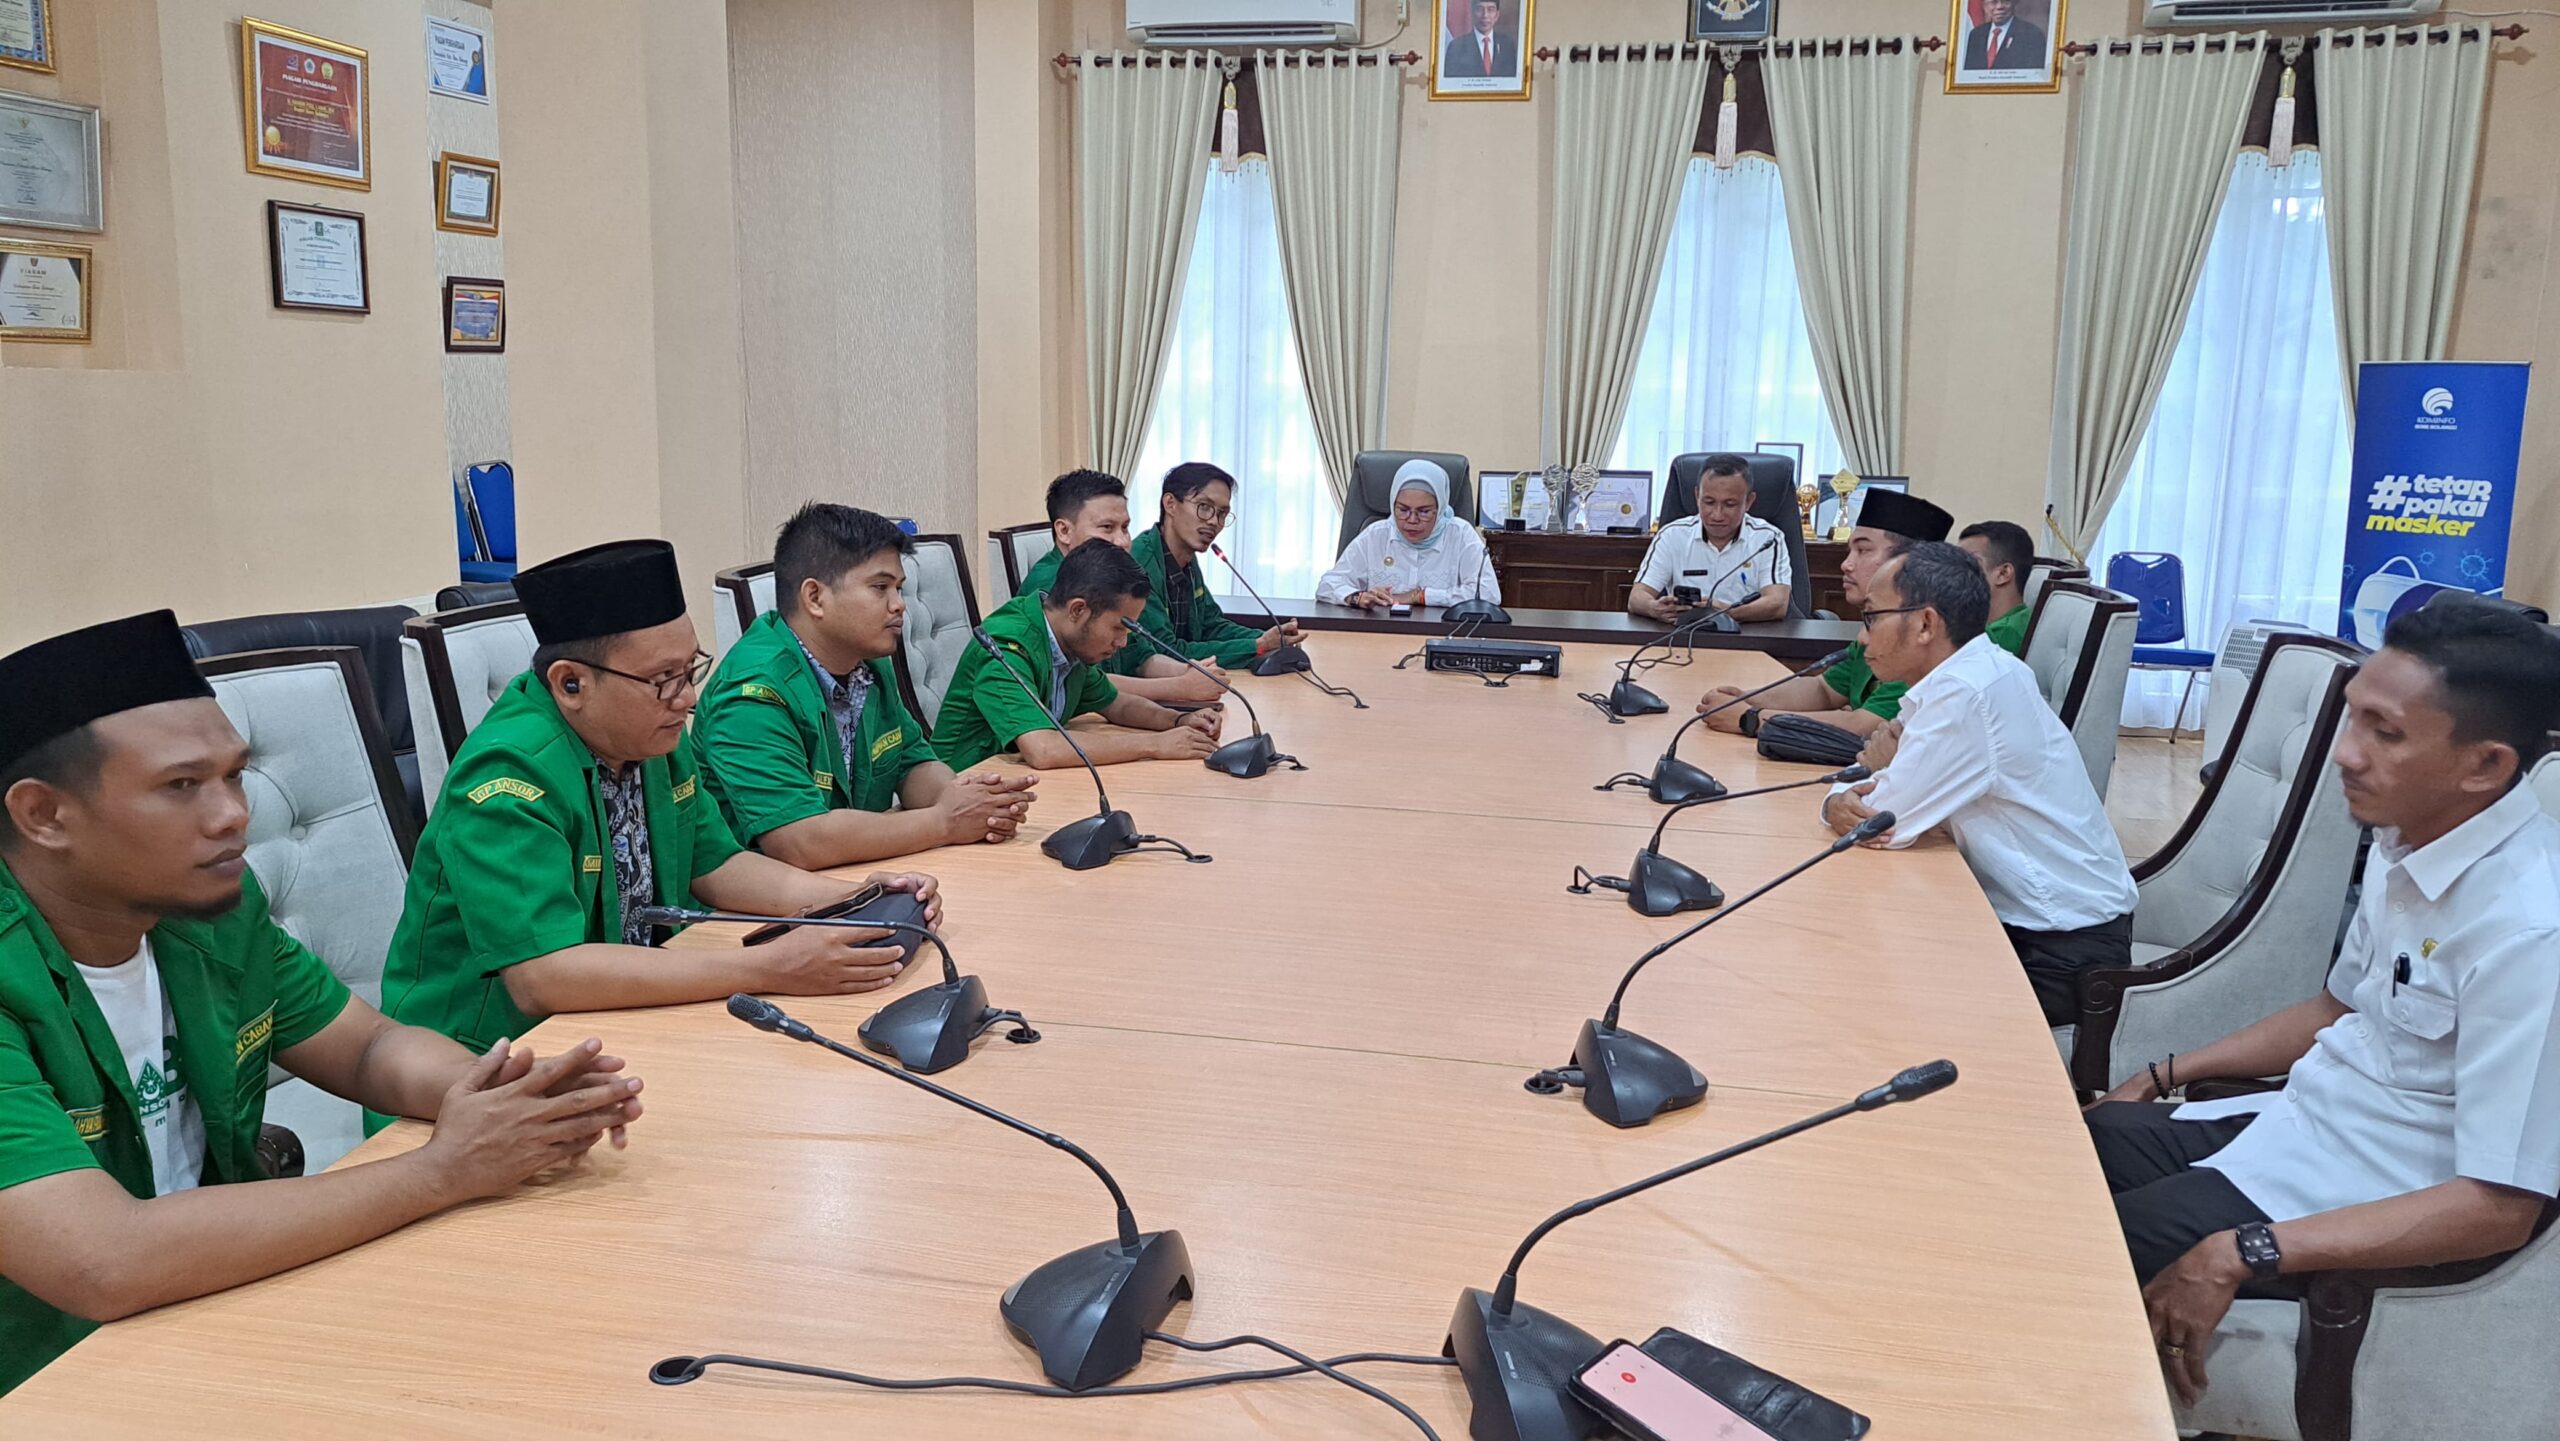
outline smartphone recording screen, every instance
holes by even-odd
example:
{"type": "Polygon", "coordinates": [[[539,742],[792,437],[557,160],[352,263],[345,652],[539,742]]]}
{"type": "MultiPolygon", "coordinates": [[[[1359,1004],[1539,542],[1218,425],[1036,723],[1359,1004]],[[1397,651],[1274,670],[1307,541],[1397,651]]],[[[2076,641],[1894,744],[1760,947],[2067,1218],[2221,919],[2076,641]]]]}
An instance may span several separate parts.
{"type": "Polygon", "coordinates": [[[1768,1434],[1631,1344],[1620,1344],[1603,1355],[1582,1373],[1581,1380],[1590,1392],[1657,1441],[1764,1441],[1768,1434]]]}

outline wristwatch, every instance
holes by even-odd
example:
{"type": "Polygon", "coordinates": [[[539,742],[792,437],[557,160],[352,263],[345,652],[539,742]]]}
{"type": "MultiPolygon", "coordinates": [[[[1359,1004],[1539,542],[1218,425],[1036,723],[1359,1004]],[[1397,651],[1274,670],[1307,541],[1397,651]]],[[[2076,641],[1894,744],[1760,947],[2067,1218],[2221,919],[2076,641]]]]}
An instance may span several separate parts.
{"type": "Polygon", "coordinates": [[[2249,1267],[2254,1278],[2260,1281],[2273,1281],[2280,1275],[2281,1256],[2279,1248],[2268,1223],[2247,1223],[2235,1228],[2235,1243],[2241,1257],[2249,1267]]]}
{"type": "Polygon", "coordinates": [[[1747,707],[1738,723],[1739,732],[1746,737],[1755,737],[1759,734],[1762,713],[1759,707],[1747,707]]]}

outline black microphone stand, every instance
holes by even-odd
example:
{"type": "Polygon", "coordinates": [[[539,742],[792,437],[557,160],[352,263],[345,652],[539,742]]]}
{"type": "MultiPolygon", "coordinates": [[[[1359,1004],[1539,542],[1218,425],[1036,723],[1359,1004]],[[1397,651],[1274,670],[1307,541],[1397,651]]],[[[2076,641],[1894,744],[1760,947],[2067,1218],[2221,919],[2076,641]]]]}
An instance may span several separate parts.
{"type": "MultiPolygon", "coordinates": [[[[1257,658],[1252,668],[1253,674],[1265,676],[1312,670],[1312,664],[1303,647],[1295,644],[1287,644],[1257,658]]],[[[1271,617],[1275,626],[1282,624],[1282,616],[1262,598],[1242,572],[1218,545],[1212,541],[1209,549],[1245,587],[1248,593],[1271,617]]],[[[1178,654],[1178,650],[1168,650],[1168,654],[1178,654]]]]}
{"type": "Polygon", "coordinates": [[[1489,565],[1489,547],[1483,547],[1479,531],[1480,561],[1469,599],[1443,609],[1440,619],[1445,622],[1475,620],[1482,624],[1511,624],[1513,618],[1501,605],[1483,599],[1483,580],[1489,565]]]}
{"type": "Polygon", "coordinates": [[[1120,622],[1132,633],[1147,639],[1165,653],[1238,700],[1247,712],[1253,734],[1220,746],[1203,761],[1208,767],[1238,778],[1257,778],[1269,772],[1275,763],[1284,762],[1298,771],[1307,769],[1296,757],[1277,752],[1275,745],[1264,731],[1248,697],[1135,621],[1123,616],[1120,622]]]}
{"type": "Polygon", "coordinates": [[[1731,707],[1748,701],[1789,682],[1821,673],[1840,663],[1848,652],[1838,649],[1805,667],[1698,712],[1676,729],[1649,777],[1623,772],[1593,788],[1606,791],[1628,784],[1643,783],[1650,798],[1661,804],[1677,805],[1722,794],[1726,788],[1707,771],[1678,757],[1675,749],[1690,728],[1731,707]]]}
{"type": "Polygon", "coordinates": [[[1209,863],[1213,856],[1195,853],[1174,840],[1137,832],[1129,813],[1111,808],[1099,771],[1065,724],[1050,709],[1047,702],[1013,666],[981,626],[972,628],[973,639],[1035,704],[1078,757],[1096,784],[1099,812],[1057,828],[1041,842],[1042,851],[1072,871],[1099,868],[1121,854],[1137,851],[1147,845],[1161,845],[1193,863],[1209,863]]]}
{"type": "Polygon", "coordinates": [[[1958,1074],[1952,1062],[1941,1060],[1904,1070],[1889,1081],[1840,1106],[1568,1206],[1543,1221],[1524,1238],[1492,1294],[1473,1287],[1464,1289],[1441,1352],[1457,1361],[1472,1404],[1470,1434],[1478,1441],[1577,1441],[1610,1434],[1610,1426],[1571,1395],[1570,1378],[1604,1351],[1600,1339],[1551,1313],[1516,1301],[1518,1271],[1532,1248],[1557,1226],[1610,1204],[1858,1112],[1921,1098],[1954,1083],[1958,1074]]]}
{"type": "Polygon", "coordinates": [[[1683,802],[1665,812],[1645,846],[1640,849],[1626,878],[1595,876],[1577,865],[1574,880],[1566,889],[1573,894],[1588,894],[1593,887],[1626,891],[1630,907],[1644,915],[1659,917],[1689,910],[1713,909],[1723,903],[1723,892],[1710,880],[1690,866],[1663,853],[1661,847],[1669,819],[1688,808],[1723,800],[1746,798],[1815,785],[1853,783],[1870,775],[1863,765],[1854,765],[1826,775],[1733,793],[1718,787],[1715,793],[1683,802]]]}
{"type": "Polygon", "coordinates": [[[1523,1086],[1535,1094],[1554,1094],[1569,1086],[1581,1088],[1584,1107],[1598,1118],[1621,1129],[1647,1124],[1661,1112],[1695,1105],[1709,1089],[1705,1075],[1668,1048],[1618,1024],[1625,995],[1634,978],[1657,957],[1827,859],[1890,830],[1895,820],[1890,811],[1879,813],[1729,907],[1718,910],[1646,952],[1624,973],[1602,1018],[1584,1023],[1567,1066],[1537,1072],[1523,1086]]]}
{"type": "Polygon", "coordinates": [[[1071,1154],[1104,1183],[1116,1209],[1117,1237],[1072,1251],[1038,1267],[1003,1293],[999,1309],[1009,1329],[1037,1350],[1044,1373],[1068,1390],[1081,1391],[1115,1380],[1138,1364],[1146,1333],[1158,1328],[1175,1304],[1193,1295],[1192,1270],[1185,1243],[1178,1231],[1141,1232],[1122,1188],[1096,1158],[1076,1144],[918,1076],[893,1068],[823,1035],[759,998],[734,993],[726,1004],[731,1014],[759,1028],[819,1046],[1071,1154]]]}
{"type": "MultiPolygon", "coordinates": [[[[1658,645],[1666,647],[1705,628],[1728,634],[1738,631],[1738,624],[1731,621],[1729,613],[1753,598],[1747,597],[1679,622],[1663,635],[1644,642],[1621,664],[1621,675],[1605,697],[1585,696],[1608,716],[1612,724],[1619,724],[1628,716],[1663,713],[1669,708],[1657,694],[1631,680],[1633,669],[1645,652],[1658,645]]],[[[1742,563],[1744,567],[1774,548],[1778,542],[1772,539],[1742,563]]]]}

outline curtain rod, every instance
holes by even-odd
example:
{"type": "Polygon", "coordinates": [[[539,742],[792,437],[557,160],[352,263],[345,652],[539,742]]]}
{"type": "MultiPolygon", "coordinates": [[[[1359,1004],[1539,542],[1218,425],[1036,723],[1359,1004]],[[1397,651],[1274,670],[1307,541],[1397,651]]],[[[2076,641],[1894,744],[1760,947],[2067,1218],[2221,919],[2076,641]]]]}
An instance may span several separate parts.
{"type": "MultiPolygon", "coordinates": [[[[2159,53],[2163,48],[2173,53],[2193,53],[2200,45],[2210,53],[2222,53],[2235,43],[2246,49],[2262,48],[2269,42],[2282,43],[2282,38],[2260,33],[2240,36],[2233,40],[2204,37],[2186,38],[2148,37],[2137,40],[2115,40],[2097,43],[2070,42],[2062,47],[2064,54],[2077,57],[2098,53],[2102,44],[2109,54],[2132,54],[2137,46],[2145,53],[2159,53]]],[[[2416,43],[2421,36],[2431,43],[2448,43],[2456,39],[2473,40],[2490,37],[2515,41],[2529,32],[2521,23],[2488,30],[2470,26],[2433,27],[2422,31],[2381,28],[2360,32],[2358,44],[2393,43],[2416,43]]],[[[2305,50],[2321,48],[2320,37],[2298,37],[2305,50]]]]}
{"type": "MultiPolygon", "coordinates": [[[[1733,48],[1749,53],[1773,52],[1791,57],[1798,47],[1817,50],[1837,46],[1854,53],[1864,50],[1880,50],[1891,55],[1901,53],[1906,43],[1902,37],[1822,37],[1735,42],[1698,41],[1677,43],[1657,43],[1650,47],[1650,58],[1695,57],[1701,46],[1718,50],[1733,48]]],[[[1533,52],[1533,59],[1585,61],[1599,59],[1623,59],[1629,49],[1645,50],[1642,45],[1578,45],[1565,50],[1544,46],[1533,52]]],[[[1919,50],[1932,52],[1943,49],[1946,43],[1942,37],[1921,37],[1908,42],[1919,50]]]]}
{"type": "MultiPolygon", "coordinates": [[[[1381,63],[1403,66],[1419,63],[1423,58],[1419,53],[1409,51],[1399,54],[1310,52],[1314,58],[1334,67],[1381,63]]],[[[1101,62],[1121,68],[1160,67],[1187,68],[1192,62],[1185,51],[1169,54],[1119,52],[1100,56],[1101,62]]],[[[1052,57],[1051,63],[1058,68],[1071,70],[1082,67],[1086,62],[1082,56],[1062,52],[1052,57]]],[[[1227,61],[1250,62],[1254,57],[1212,55],[1205,55],[1199,64],[1224,66],[1227,61]]],[[[1278,51],[1278,62],[1283,65],[1304,65],[1308,52],[1278,51]]]]}

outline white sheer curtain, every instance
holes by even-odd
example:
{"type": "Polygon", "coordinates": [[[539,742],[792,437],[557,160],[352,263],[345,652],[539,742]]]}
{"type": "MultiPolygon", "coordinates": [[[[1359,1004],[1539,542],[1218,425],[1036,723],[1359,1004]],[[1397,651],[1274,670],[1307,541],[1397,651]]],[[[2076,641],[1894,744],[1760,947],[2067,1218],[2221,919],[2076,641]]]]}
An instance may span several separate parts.
{"type": "MultiPolygon", "coordinates": [[[[2126,484],[2102,528],[2095,558],[2130,551],[2172,551],[2185,563],[2186,647],[2213,650],[2234,619],[2278,619],[2333,629],[2339,595],[2352,434],[2336,377],[2337,336],[2318,153],[2298,150],[2288,168],[2270,168],[2263,153],[2245,152],[2237,163],[2179,345],[2126,484]]],[[[2126,693],[2125,725],[2169,726],[2188,680],[2183,674],[2137,671],[2126,693]]],[[[2200,717],[2208,682],[2199,681],[2187,718],[2200,717]]]]}
{"type": "MultiPolygon", "coordinates": [[[[1308,597],[1332,560],[1341,512],[1325,476],[1292,335],[1282,273],[1268,162],[1256,156],[1229,174],[1206,162],[1205,200],[1137,474],[1126,476],[1133,521],[1140,531],[1156,522],[1163,474],[1177,464],[1198,459],[1216,463],[1239,479],[1234,518],[1221,543],[1263,594],[1273,597],[1308,597]]],[[[1215,592],[1241,594],[1213,558],[1204,562],[1204,575],[1215,592]]]]}
{"type": "Polygon", "coordinates": [[[1633,383],[1633,394],[1608,468],[1665,471],[1671,457],[1694,450],[1748,451],[1761,440],[1802,444],[1808,474],[1829,474],[1842,467],[1842,449],[1823,399],[1802,309],[1778,168],[1773,161],[1757,156],[1741,158],[1731,170],[1719,170],[1705,156],[1691,160],[1633,383]]]}

